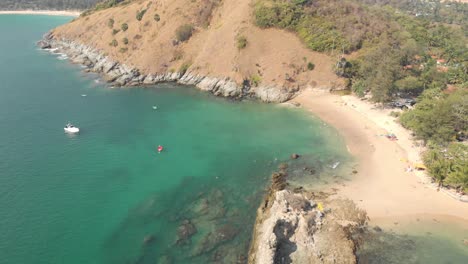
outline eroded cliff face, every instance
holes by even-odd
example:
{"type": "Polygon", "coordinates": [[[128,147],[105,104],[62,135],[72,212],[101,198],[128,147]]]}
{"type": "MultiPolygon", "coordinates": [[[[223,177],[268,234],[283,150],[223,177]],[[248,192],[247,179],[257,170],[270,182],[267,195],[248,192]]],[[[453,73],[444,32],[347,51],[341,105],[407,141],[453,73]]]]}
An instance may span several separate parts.
{"type": "Polygon", "coordinates": [[[203,90],[209,90],[216,94],[231,97],[253,96],[267,102],[281,102],[287,100],[303,87],[331,87],[342,86],[341,82],[332,69],[335,58],[308,50],[293,33],[274,29],[260,29],[255,26],[252,17],[254,0],[172,0],[144,1],[133,1],[126,5],[102,10],[77,19],[52,31],[50,36],[55,47],[64,49],[77,63],[86,63],[92,70],[104,73],[109,80],[119,85],[151,84],[161,81],[177,81],[181,83],[193,84],[203,90]],[[178,41],[175,31],[184,24],[192,25],[194,29],[192,37],[186,41],[178,41]],[[243,48],[239,48],[238,41],[240,37],[245,38],[247,45],[243,48]],[[98,64],[117,64],[112,68],[107,67],[100,71],[98,64]],[[307,62],[313,62],[316,68],[312,71],[307,69],[307,62]],[[128,71],[138,72],[138,80],[128,75],[128,71]],[[140,21],[136,18],[136,14],[146,10],[140,21]],[[119,76],[117,69],[124,73],[119,76]]]}

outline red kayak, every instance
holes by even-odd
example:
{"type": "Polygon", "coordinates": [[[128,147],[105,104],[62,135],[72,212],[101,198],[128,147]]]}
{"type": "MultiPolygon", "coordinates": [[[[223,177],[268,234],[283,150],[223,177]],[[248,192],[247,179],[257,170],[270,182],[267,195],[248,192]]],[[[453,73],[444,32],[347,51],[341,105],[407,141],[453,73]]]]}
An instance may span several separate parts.
{"type": "Polygon", "coordinates": [[[162,152],[164,148],[160,145],[159,145],[157,149],[158,153],[162,152]]]}

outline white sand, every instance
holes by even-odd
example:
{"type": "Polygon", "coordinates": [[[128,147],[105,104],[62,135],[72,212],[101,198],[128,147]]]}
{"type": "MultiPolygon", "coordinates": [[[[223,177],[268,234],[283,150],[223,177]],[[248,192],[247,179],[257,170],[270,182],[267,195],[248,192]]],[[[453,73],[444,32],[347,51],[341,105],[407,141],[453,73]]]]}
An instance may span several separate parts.
{"type": "Polygon", "coordinates": [[[339,195],[352,199],[362,208],[368,212],[370,218],[390,218],[407,217],[411,215],[431,215],[431,217],[451,217],[468,222],[468,204],[453,198],[431,185],[428,177],[421,172],[405,172],[409,163],[420,162],[420,152],[422,148],[415,146],[409,131],[403,128],[388,115],[388,111],[376,109],[369,103],[352,96],[339,96],[330,94],[326,91],[306,90],[294,100],[326,122],[335,127],[345,139],[350,152],[358,158],[359,162],[358,173],[352,181],[339,189],[339,195]],[[398,141],[391,141],[382,135],[387,133],[393,133],[398,137],[398,141]]]}

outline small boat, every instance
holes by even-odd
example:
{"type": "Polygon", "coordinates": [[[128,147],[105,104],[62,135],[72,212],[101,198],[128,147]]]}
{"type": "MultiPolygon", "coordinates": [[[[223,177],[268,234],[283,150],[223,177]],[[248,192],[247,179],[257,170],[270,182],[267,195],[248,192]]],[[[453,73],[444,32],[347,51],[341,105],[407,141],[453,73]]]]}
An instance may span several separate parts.
{"type": "Polygon", "coordinates": [[[157,149],[158,153],[161,153],[162,152],[164,148],[160,145],[159,145],[157,149]]]}
{"type": "Polygon", "coordinates": [[[157,110],[157,106],[155,106],[151,107],[155,110],[157,110]]]}
{"type": "Polygon", "coordinates": [[[76,127],[72,124],[70,123],[66,123],[68,124],[64,127],[64,131],[68,133],[78,133],[80,131],[78,127],[76,127]]]}
{"type": "Polygon", "coordinates": [[[333,169],[335,169],[339,166],[340,162],[338,162],[340,161],[336,162],[330,167],[333,169]]]}
{"type": "Polygon", "coordinates": [[[88,95],[86,94],[81,94],[82,97],[86,97],[88,95]]]}

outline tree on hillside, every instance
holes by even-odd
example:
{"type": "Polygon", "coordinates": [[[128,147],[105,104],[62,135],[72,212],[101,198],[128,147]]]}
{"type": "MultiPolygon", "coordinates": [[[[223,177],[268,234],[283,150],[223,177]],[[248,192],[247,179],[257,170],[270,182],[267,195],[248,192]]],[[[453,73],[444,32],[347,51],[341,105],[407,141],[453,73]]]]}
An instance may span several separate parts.
{"type": "Polygon", "coordinates": [[[359,75],[362,79],[365,87],[372,92],[373,99],[378,102],[384,102],[390,100],[394,87],[394,82],[397,78],[400,68],[400,58],[395,50],[388,41],[383,40],[380,44],[371,50],[368,51],[360,63],[359,75]]]}
{"type": "Polygon", "coordinates": [[[468,192],[468,146],[457,143],[452,143],[446,148],[440,148],[436,147],[429,150],[424,154],[424,160],[432,177],[441,185],[444,183],[448,184],[456,188],[460,191],[464,192],[468,192]]]}
{"type": "Polygon", "coordinates": [[[440,145],[445,145],[452,141],[458,133],[466,133],[468,129],[468,90],[460,90],[447,95],[436,89],[432,89],[424,92],[421,96],[420,101],[413,110],[406,112],[402,115],[400,120],[404,126],[414,131],[417,138],[424,140],[426,143],[430,141],[440,145]]]}

